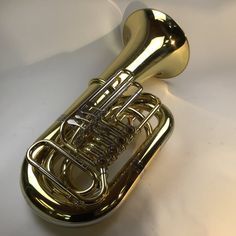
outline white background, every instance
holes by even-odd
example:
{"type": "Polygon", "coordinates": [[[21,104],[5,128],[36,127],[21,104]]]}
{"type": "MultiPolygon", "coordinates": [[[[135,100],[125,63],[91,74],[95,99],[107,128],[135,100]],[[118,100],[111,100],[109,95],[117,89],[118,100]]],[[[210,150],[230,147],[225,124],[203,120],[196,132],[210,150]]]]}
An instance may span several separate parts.
{"type": "Polygon", "coordinates": [[[236,236],[236,111],[235,107],[236,95],[236,54],[235,46],[236,32],[236,0],[177,0],[151,0],[143,1],[149,7],[156,8],[169,14],[181,25],[188,37],[191,48],[190,62],[185,72],[175,79],[164,81],[150,79],[145,85],[146,90],[158,95],[174,114],[176,126],[172,136],[157,158],[152,163],[135,189],[124,204],[111,217],[96,225],[84,228],[65,228],[47,223],[35,216],[25,203],[20,190],[19,181],[21,166],[27,147],[60,115],[87,86],[88,80],[101,73],[122,48],[119,25],[126,7],[130,10],[141,7],[143,3],[117,0],[80,0],[57,0],[41,1],[37,0],[5,1],[1,0],[0,5],[0,145],[1,149],[0,176],[0,236],[83,235],[103,235],[212,236],[236,236]]]}

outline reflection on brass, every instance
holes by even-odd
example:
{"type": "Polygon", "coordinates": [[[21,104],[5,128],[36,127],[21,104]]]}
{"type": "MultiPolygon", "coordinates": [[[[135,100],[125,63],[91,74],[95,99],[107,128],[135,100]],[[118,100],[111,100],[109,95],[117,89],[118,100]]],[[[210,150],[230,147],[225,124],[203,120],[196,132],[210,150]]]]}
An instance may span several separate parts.
{"type": "Polygon", "coordinates": [[[115,61],[99,77],[91,80],[88,88],[60,118],[51,125],[28,150],[22,166],[21,184],[23,193],[30,206],[41,216],[55,223],[67,225],[86,225],[98,221],[117,207],[129,192],[144,169],[170,135],[173,128],[173,118],[170,112],[155,95],[144,92],[140,82],[154,76],[160,78],[168,78],[176,76],[184,70],[188,62],[189,56],[189,45],[184,33],[174,20],[164,13],[151,9],[142,9],[135,12],[129,16],[124,25],[123,34],[125,47],[115,61]]]}

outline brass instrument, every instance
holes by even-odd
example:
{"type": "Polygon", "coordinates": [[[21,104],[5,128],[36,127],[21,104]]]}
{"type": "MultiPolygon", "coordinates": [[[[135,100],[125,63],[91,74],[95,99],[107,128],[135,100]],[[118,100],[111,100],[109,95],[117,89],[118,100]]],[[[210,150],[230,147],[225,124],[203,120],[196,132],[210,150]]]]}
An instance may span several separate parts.
{"type": "Polygon", "coordinates": [[[118,206],[133,186],[145,167],[156,154],[159,149],[169,136],[173,128],[173,118],[170,112],[155,95],[144,92],[140,81],[155,76],[159,78],[167,78],[176,76],[184,70],[189,60],[189,45],[184,33],[174,20],[164,13],[151,9],[143,9],[136,11],[127,18],[123,31],[124,48],[112,64],[97,78],[91,80],[88,88],[60,118],[54,122],[50,128],[44,133],[39,138],[28,150],[22,166],[21,184],[23,193],[30,206],[38,212],[40,216],[55,223],[67,225],[86,225],[98,221],[118,206]],[[142,139],[132,155],[125,153],[141,137],[142,139]]]}

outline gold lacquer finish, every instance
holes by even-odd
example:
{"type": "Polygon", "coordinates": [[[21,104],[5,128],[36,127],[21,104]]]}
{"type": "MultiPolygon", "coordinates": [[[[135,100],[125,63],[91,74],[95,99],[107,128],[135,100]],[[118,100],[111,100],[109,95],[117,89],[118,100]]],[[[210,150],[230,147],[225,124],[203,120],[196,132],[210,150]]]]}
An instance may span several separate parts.
{"type": "Polygon", "coordinates": [[[98,78],[92,79],[88,88],[81,97],[76,100],[72,105],[28,150],[23,164],[21,182],[23,193],[28,203],[43,217],[53,222],[68,225],[85,225],[98,221],[117,207],[134,185],[143,170],[170,135],[173,127],[173,118],[170,112],[160,101],[156,96],[144,92],[140,83],[145,79],[154,76],[161,78],[167,78],[175,76],[182,72],[188,63],[189,55],[189,48],[187,40],[183,32],[174,20],[162,12],[151,9],[143,9],[135,12],[129,16],[124,25],[123,35],[125,47],[113,63],[98,78]]]}

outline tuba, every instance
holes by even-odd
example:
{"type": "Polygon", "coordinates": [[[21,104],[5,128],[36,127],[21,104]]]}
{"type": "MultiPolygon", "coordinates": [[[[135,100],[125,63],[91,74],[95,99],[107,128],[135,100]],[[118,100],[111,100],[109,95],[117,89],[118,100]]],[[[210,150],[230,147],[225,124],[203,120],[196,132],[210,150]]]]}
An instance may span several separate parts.
{"type": "Polygon", "coordinates": [[[52,222],[64,225],[78,226],[87,225],[98,221],[118,207],[136,183],[144,169],[170,135],[173,128],[174,121],[171,113],[155,95],[143,91],[142,81],[150,77],[167,78],[173,77],[181,73],[185,68],[189,59],[189,45],[184,33],[175,21],[165,13],[152,9],[140,9],[131,14],[124,23],[123,34],[124,48],[111,65],[98,77],[91,80],[87,89],[37,140],[28,150],[24,159],[21,174],[21,184],[23,195],[31,207],[42,217],[52,222]]]}

